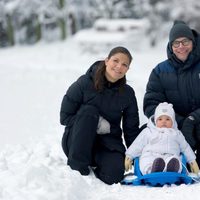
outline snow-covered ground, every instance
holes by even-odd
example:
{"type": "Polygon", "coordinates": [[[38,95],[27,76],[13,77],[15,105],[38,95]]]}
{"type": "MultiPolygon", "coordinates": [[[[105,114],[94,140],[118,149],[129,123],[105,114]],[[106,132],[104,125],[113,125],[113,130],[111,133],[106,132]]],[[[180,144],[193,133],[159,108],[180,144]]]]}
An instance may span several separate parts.
{"type": "MultiPolygon", "coordinates": [[[[28,47],[16,47],[4,49],[0,49],[0,89],[1,93],[0,100],[0,199],[7,200],[97,200],[153,200],[168,200],[197,199],[200,195],[200,184],[155,188],[143,186],[124,186],[117,184],[109,186],[96,179],[93,173],[88,176],[82,176],[77,172],[70,169],[66,164],[66,158],[62,151],[60,143],[64,127],[59,124],[59,111],[62,98],[70,84],[78,78],[81,74],[86,72],[87,68],[95,61],[106,57],[109,50],[96,54],[91,54],[84,52],[70,39],[62,43],[46,44],[40,43],[34,46],[28,47]]],[[[161,44],[160,48],[152,49],[144,47],[139,51],[135,51],[134,48],[130,49],[133,55],[133,61],[127,76],[129,84],[131,84],[135,90],[140,111],[140,117],[141,125],[147,121],[142,112],[142,102],[146,84],[150,71],[155,65],[166,57],[165,48],[165,44],[161,44]]]]}

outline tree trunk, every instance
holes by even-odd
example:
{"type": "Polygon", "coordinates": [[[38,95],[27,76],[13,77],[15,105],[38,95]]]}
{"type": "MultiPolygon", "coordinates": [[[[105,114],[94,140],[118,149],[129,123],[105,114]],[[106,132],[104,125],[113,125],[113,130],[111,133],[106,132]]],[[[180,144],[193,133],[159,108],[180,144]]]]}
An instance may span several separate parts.
{"type": "Polygon", "coordinates": [[[15,43],[14,38],[14,31],[12,23],[12,20],[10,15],[7,15],[7,32],[8,40],[11,46],[14,46],[15,43]]]}
{"type": "MultiPolygon", "coordinates": [[[[42,32],[41,32],[41,25],[38,19],[37,19],[37,23],[35,28],[35,33],[36,33],[36,42],[40,41],[42,37],[42,32]]],[[[38,18],[38,17],[37,17],[38,18]]]]}
{"type": "MultiPolygon", "coordinates": [[[[61,32],[61,38],[62,40],[66,39],[66,24],[64,16],[66,15],[63,15],[62,18],[59,19],[58,22],[61,32]]],[[[65,0],[59,0],[59,6],[61,10],[64,8],[65,4],[65,0]]]]}
{"type": "Polygon", "coordinates": [[[59,21],[58,21],[61,32],[61,38],[63,41],[66,37],[66,25],[64,19],[59,19],[59,21]]]}

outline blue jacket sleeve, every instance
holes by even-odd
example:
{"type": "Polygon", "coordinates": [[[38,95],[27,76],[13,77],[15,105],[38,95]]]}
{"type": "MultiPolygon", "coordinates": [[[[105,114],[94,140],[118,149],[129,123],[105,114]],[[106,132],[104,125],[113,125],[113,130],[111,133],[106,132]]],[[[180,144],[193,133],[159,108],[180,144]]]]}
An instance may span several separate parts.
{"type": "Polygon", "coordinates": [[[145,96],[144,95],[143,107],[144,113],[148,118],[152,116],[154,113],[156,107],[159,103],[164,102],[166,101],[165,92],[164,94],[164,89],[161,83],[160,78],[155,69],[153,69],[151,73],[147,84],[145,96]]]}

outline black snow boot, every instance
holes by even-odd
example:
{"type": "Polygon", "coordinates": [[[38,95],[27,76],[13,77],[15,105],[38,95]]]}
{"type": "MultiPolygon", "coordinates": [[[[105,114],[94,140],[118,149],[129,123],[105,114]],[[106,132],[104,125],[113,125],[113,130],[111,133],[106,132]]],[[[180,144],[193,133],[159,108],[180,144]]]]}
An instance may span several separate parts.
{"type": "Polygon", "coordinates": [[[162,172],[164,170],[165,166],[165,161],[161,158],[156,158],[153,163],[152,166],[152,168],[151,173],[156,172],[162,172]]]}
{"type": "Polygon", "coordinates": [[[166,171],[171,172],[178,172],[180,168],[179,160],[176,158],[172,158],[167,164],[167,166],[166,171]]]}

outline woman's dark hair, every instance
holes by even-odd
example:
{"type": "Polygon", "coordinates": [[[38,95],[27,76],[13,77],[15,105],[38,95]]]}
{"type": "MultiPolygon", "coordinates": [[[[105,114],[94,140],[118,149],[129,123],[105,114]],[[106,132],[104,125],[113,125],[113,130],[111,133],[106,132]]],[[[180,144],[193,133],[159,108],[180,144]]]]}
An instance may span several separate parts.
{"type": "Polygon", "coordinates": [[[130,64],[132,60],[132,56],[128,49],[124,48],[126,47],[119,46],[114,48],[113,48],[108,55],[108,60],[110,58],[114,55],[118,53],[121,53],[127,55],[129,59],[130,64]]]}
{"type": "MultiPolygon", "coordinates": [[[[105,76],[106,66],[104,61],[101,61],[99,65],[95,74],[94,82],[95,88],[95,89],[99,91],[103,90],[105,80],[105,76]]],[[[129,59],[129,63],[131,63],[132,59],[132,56],[130,52],[124,47],[119,46],[114,48],[113,48],[108,55],[108,59],[109,59],[114,55],[118,53],[121,53],[127,55],[129,59]]],[[[124,77],[119,80],[118,80],[120,87],[121,87],[126,84],[126,76],[124,76],[124,77]]]]}

